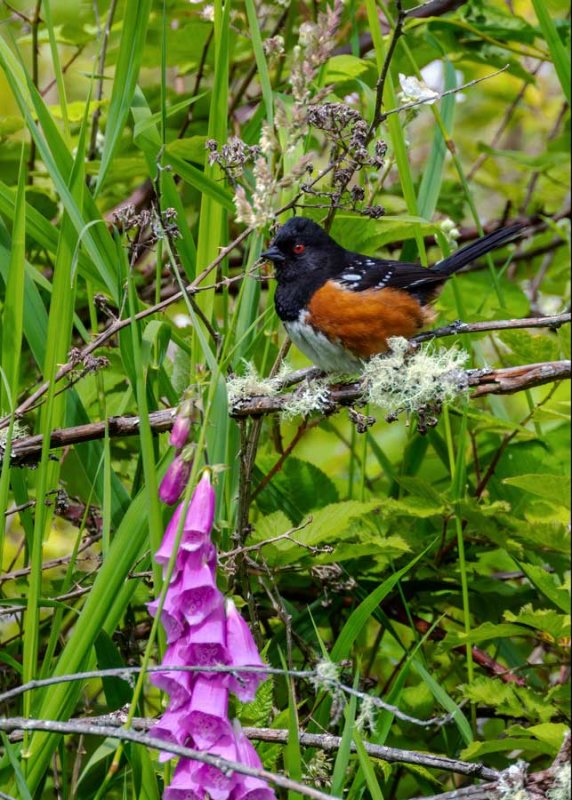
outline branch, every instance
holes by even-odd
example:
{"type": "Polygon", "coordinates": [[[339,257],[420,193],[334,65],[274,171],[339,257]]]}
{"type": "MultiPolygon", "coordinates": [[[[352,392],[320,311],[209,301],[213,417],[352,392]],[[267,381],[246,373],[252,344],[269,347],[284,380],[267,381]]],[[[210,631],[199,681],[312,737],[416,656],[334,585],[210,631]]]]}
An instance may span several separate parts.
{"type": "Polygon", "coordinates": [[[547,327],[554,330],[571,321],[572,315],[569,311],[561,314],[541,317],[525,318],[473,323],[464,323],[460,321],[456,321],[440,328],[421,333],[412,338],[412,342],[418,343],[451,335],[470,333],[477,333],[503,330],[547,327]]]}
{"type": "MultiPolygon", "coordinates": [[[[562,361],[496,370],[469,370],[467,374],[470,386],[476,386],[473,397],[491,393],[506,394],[569,377],[569,362],[562,361]]],[[[454,322],[442,327],[419,334],[410,340],[415,344],[446,336],[526,328],[548,328],[554,330],[571,321],[572,315],[568,312],[561,314],[541,317],[472,323],[454,322]]],[[[53,431],[50,438],[50,448],[65,447],[80,443],[105,438],[106,422],[97,422],[53,431]]],[[[35,435],[16,439],[12,443],[11,463],[16,467],[36,462],[41,453],[43,435],[35,435]]],[[[239,417],[278,412],[292,395],[261,398],[254,397],[232,412],[234,416],[239,417]]],[[[136,416],[109,417],[107,424],[110,438],[138,435],[140,426],[140,418],[136,416]]],[[[170,431],[177,408],[168,408],[149,413],[149,425],[155,433],[170,431]]],[[[359,384],[350,384],[330,393],[334,405],[344,405],[360,399],[359,384]]],[[[294,371],[285,376],[281,388],[286,388],[305,380],[312,380],[321,374],[319,368],[311,367],[294,371]]]]}
{"type": "MultiPolygon", "coordinates": [[[[50,447],[54,449],[104,438],[107,425],[110,437],[118,437],[138,435],[140,427],[140,416],[121,416],[108,418],[107,422],[97,422],[52,431],[50,438],[50,447]]],[[[40,457],[42,447],[43,435],[34,435],[13,440],[11,456],[11,465],[20,466],[33,463],[40,457]]],[[[156,433],[165,432],[171,429],[177,409],[174,407],[149,413],[149,423],[152,431],[156,433]]]]}
{"type": "Polygon", "coordinates": [[[123,741],[128,741],[178,756],[214,766],[227,774],[231,771],[265,780],[290,791],[299,793],[315,800],[331,800],[331,796],[318,790],[269,771],[252,767],[203,752],[169,743],[157,738],[129,729],[115,727],[111,725],[104,726],[78,721],[61,722],[49,720],[27,719],[22,717],[0,718],[0,730],[8,732],[18,730],[29,731],[36,730],[62,734],[76,734],[102,736],[123,741]]]}
{"type": "MultiPolygon", "coordinates": [[[[571,361],[556,361],[499,369],[475,369],[466,371],[467,385],[474,388],[472,398],[488,394],[510,394],[554,381],[571,378],[571,361]]],[[[254,397],[244,401],[232,410],[232,416],[237,418],[281,412],[293,397],[292,393],[287,395],[254,397]]],[[[350,405],[363,399],[361,382],[332,387],[328,393],[328,413],[332,413],[344,406],[350,405]]]]}
{"type": "MultiPolygon", "coordinates": [[[[468,762],[428,753],[391,747],[364,742],[364,748],[371,757],[391,763],[411,764],[486,780],[495,781],[499,779],[501,773],[480,763],[468,762]]],[[[115,732],[115,738],[120,738],[119,733],[127,733],[142,736],[142,739],[131,739],[167,752],[174,752],[168,748],[151,743],[161,741],[135,732],[149,730],[156,720],[139,718],[133,720],[133,729],[119,729],[125,721],[121,713],[115,713],[98,718],[90,718],[88,722],[80,719],[70,721],[66,723],[50,723],[66,726],[74,730],[57,731],[67,733],[96,733],[96,735],[109,735],[109,729],[115,732]]],[[[311,734],[300,731],[299,740],[301,745],[320,749],[326,752],[337,752],[341,744],[341,737],[328,734],[311,734]]],[[[288,744],[289,731],[282,729],[244,727],[243,732],[249,739],[280,744],[288,744]]],[[[17,717],[9,720],[0,718],[0,730],[22,730],[17,717]],[[8,728],[4,725],[13,721],[17,724],[8,728]]],[[[352,741],[351,750],[356,753],[356,746],[352,741]]],[[[45,722],[38,720],[29,720],[33,724],[45,722]]]]}

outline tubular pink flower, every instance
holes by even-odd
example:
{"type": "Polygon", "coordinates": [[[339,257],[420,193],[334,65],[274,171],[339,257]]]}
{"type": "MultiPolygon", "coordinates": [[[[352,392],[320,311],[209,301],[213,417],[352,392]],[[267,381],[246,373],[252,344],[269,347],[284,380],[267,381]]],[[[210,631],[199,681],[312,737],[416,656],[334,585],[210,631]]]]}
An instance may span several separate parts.
{"type": "Polygon", "coordinates": [[[178,501],[184,490],[188,481],[192,465],[191,461],[184,460],[179,454],[173,460],[169,466],[161,482],[159,489],[159,496],[162,501],[169,505],[173,505],[178,501]]]}
{"type": "MultiPolygon", "coordinates": [[[[226,599],[226,645],[231,658],[231,664],[237,666],[264,666],[250,630],[232,600],[226,599]]],[[[243,702],[250,702],[254,700],[258,686],[266,679],[265,673],[238,672],[238,677],[228,676],[229,689],[243,702]]]]}
{"type": "MultiPolygon", "coordinates": [[[[200,764],[194,775],[202,790],[213,800],[227,800],[236,783],[236,777],[237,773],[225,773],[213,766],[206,764],[200,764]]],[[[237,748],[235,738],[231,737],[227,743],[219,743],[208,749],[210,754],[219,756],[230,761],[237,761],[237,748]]]]}
{"type": "MultiPolygon", "coordinates": [[[[208,544],[204,549],[186,553],[179,563],[179,569],[166,594],[161,620],[167,634],[167,640],[169,644],[182,637],[188,626],[201,623],[216,607],[224,602],[223,596],[217,587],[215,578],[216,552],[213,546],[208,544]]],[[[158,599],[148,604],[149,613],[154,617],[158,606],[158,599]]]]}
{"type": "MultiPolygon", "coordinates": [[[[215,504],[215,494],[210,482],[210,475],[206,470],[201,480],[196,487],[188,507],[181,537],[180,549],[191,552],[200,549],[209,542],[209,538],[213,523],[215,504]]],[[[184,503],[179,503],[168,525],[159,549],[155,555],[156,562],[164,566],[168,564],[173,551],[184,503]]],[[[181,564],[179,558],[177,565],[181,564]]]]}
{"type": "Polygon", "coordinates": [[[217,744],[224,744],[234,740],[234,733],[228,718],[228,690],[224,684],[223,675],[215,675],[208,677],[199,674],[194,684],[191,700],[188,708],[189,712],[185,719],[185,725],[187,732],[191,735],[194,747],[200,750],[206,750],[217,744]]]}
{"type": "MultiPolygon", "coordinates": [[[[150,679],[153,684],[167,693],[170,699],[169,710],[175,710],[189,703],[191,699],[193,680],[196,673],[189,671],[172,671],[156,671],[151,673],[150,679]]],[[[189,666],[193,663],[188,660],[185,638],[167,646],[161,666],[189,666]]]]}
{"type": "MultiPolygon", "coordinates": [[[[168,743],[185,746],[189,738],[189,734],[185,715],[180,707],[172,710],[170,706],[163,713],[161,717],[152,727],[149,731],[149,735],[160,739],[168,743]]],[[[163,762],[173,758],[173,754],[163,751],[159,751],[159,761],[163,762]]]]}
{"type": "MultiPolygon", "coordinates": [[[[251,776],[236,774],[235,786],[231,796],[231,800],[275,800],[275,795],[273,791],[264,780],[251,776]]],[[[262,769],[262,764],[258,755],[253,746],[243,733],[239,723],[235,721],[234,726],[237,748],[237,761],[248,766],[258,769],[262,769]]]]}
{"type": "Polygon", "coordinates": [[[209,471],[205,471],[193,494],[186,516],[181,544],[181,549],[193,551],[204,544],[206,537],[210,536],[213,524],[216,498],[214,490],[211,484],[209,471]]]}
{"type": "Polygon", "coordinates": [[[183,503],[179,503],[171,519],[168,524],[160,547],[155,554],[155,561],[165,567],[168,565],[174,546],[183,508],[183,503]]]}
{"type": "Polygon", "coordinates": [[[226,645],[226,629],[224,608],[222,602],[202,623],[189,629],[186,647],[187,663],[202,666],[211,666],[219,664],[228,664],[231,660],[226,645]]]}
{"type": "Polygon", "coordinates": [[[175,419],[170,435],[169,444],[177,449],[181,449],[187,442],[191,428],[191,421],[189,417],[179,414],[175,419]]]}
{"type": "MultiPolygon", "coordinates": [[[[151,731],[158,738],[260,768],[260,760],[239,727],[232,726],[228,716],[228,697],[231,690],[243,701],[253,701],[258,686],[266,675],[240,672],[240,666],[264,666],[249,629],[231,600],[225,608],[224,598],[216,584],[216,551],[210,540],[216,497],[206,470],[193,493],[181,528],[182,502],[175,510],[155,558],[165,571],[172,557],[178,531],[181,526],[180,543],[161,614],[161,621],[167,633],[168,646],[162,662],[163,667],[192,665],[202,669],[213,666],[231,664],[237,669],[231,674],[160,670],[151,674],[151,682],[169,695],[169,707],[151,731]]],[[[171,783],[164,791],[164,800],[274,800],[274,794],[264,781],[224,770],[192,760],[180,759],[171,783]]],[[[175,496],[179,455],[165,477],[165,495],[175,496]]],[[[155,616],[159,605],[157,600],[149,604],[149,612],[155,616]]],[[[160,761],[170,758],[170,754],[161,754],[160,761]]]]}

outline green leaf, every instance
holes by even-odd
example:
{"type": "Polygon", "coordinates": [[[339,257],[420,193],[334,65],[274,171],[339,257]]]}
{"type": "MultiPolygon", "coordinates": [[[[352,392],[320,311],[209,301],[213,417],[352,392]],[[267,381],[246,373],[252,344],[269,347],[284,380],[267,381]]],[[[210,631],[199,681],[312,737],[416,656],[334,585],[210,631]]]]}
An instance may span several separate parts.
{"type": "Polygon", "coordinates": [[[272,89],[264,52],[256,8],[253,0],[245,0],[245,4],[251,39],[254,54],[266,113],[266,119],[271,129],[274,123],[273,108],[273,100],[272,89]]]}
{"type": "Polygon", "coordinates": [[[480,151],[496,157],[506,158],[510,160],[518,167],[528,170],[533,169],[541,172],[545,172],[550,169],[568,164],[570,160],[570,154],[558,151],[545,151],[539,155],[531,155],[521,151],[495,149],[481,142],[478,147],[480,151]]]}
{"type": "Polygon", "coordinates": [[[504,612],[504,617],[509,623],[513,622],[531,629],[530,633],[535,635],[538,630],[544,639],[565,644],[568,642],[571,634],[571,623],[570,614],[562,614],[553,609],[533,609],[531,605],[527,604],[516,614],[508,610],[504,612]]]}
{"type": "Polygon", "coordinates": [[[16,748],[11,744],[7,735],[4,731],[0,731],[0,736],[2,740],[4,748],[13,771],[21,800],[32,800],[32,794],[30,793],[28,785],[22,772],[21,765],[16,754],[16,748]]]}
{"type": "Polygon", "coordinates": [[[557,576],[548,572],[543,568],[539,566],[522,562],[518,562],[520,568],[535,587],[558,608],[564,612],[570,612],[570,591],[562,587],[557,576]]]}
{"type": "Polygon", "coordinates": [[[505,478],[503,483],[520,488],[527,492],[544,499],[558,506],[563,506],[570,509],[570,500],[571,480],[569,476],[543,473],[536,474],[527,474],[513,477],[505,478]]]}
{"type": "MultiPolygon", "coordinates": [[[[338,500],[338,493],[335,486],[329,477],[320,469],[310,462],[291,457],[284,462],[281,470],[275,475],[265,489],[260,492],[257,497],[257,505],[264,514],[271,513],[276,509],[274,500],[276,491],[286,495],[291,495],[291,487],[295,485],[296,491],[294,500],[298,515],[294,522],[299,523],[303,517],[314,509],[325,506],[338,500]]],[[[277,458],[264,457],[258,459],[258,465],[261,469],[262,475],[269,472],[277,458]]]]}
{"type": "Polygon", "coordinates": [[[338,503],[331,504],[313,513],[310,522],[291,536],[299,545],[290,540],[284,540],[265,546],[263,553],[269,564],[277,564],[284,565],[296,562],[309,554],[304,548],[316,547],[323,543],[331,544],[341,537],[356,518],[370,514],[379,507],[375,502],[364,503],[356,501],[345,501],[338,503]]]}
{"type": "Polygon", "coordinates": [[[463,697],[479,705],[485,705],[494,708],[497,714],[502,714],[519,719],[523,716],[536,722],[544,722],[549,720],[554,713],[555,709],[544,697],[526,687],[518,686],[514,683],[503,683],[497,679],[481,676],[469,684],[459,687],[463,697]]]}

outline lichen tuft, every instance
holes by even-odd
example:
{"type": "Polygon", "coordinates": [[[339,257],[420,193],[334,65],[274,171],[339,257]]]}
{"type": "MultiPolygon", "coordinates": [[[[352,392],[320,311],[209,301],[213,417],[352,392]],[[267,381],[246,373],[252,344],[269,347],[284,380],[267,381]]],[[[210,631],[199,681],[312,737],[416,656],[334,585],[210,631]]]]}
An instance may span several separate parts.
{"type": "Polygon", "coordinates": [[[410,345],[406,339],[399,337],[389,339],[390,350],[387,354],[376,356],[365,364],[363,375],[364,398],[370,403],[381,408],[391,416],[404,412],[411,413],[422,407],[446,404],[467,389],[467,380],[463,368],[467,356],[463,351],[456,349],[434,348],[430,345],[420,347],[417,351],[410,352],[410,345]]]}

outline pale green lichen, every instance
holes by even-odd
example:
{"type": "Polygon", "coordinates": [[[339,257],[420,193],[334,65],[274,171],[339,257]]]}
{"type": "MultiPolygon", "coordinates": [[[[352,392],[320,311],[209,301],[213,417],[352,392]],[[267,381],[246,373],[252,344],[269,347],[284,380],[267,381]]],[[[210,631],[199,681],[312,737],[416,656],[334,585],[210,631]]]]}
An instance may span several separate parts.
{"type": "Polygon", "coordinates": [[[306,416],[312,413],[322,413],[326,412],[330,409],[332,404],[329,383],[327,379],[315,379],[311,381],[307,381],[302,385],[287,399],[281,411],[281,416],[285,419],[291,419],[297,416],[306,416]]]}
{"type": "Polygon", "coordinates": [[[339,679],[340,669],[338,665],[330,660],[324,659],[316,664],[314,671],[314,675],[310,680],[315,690],[339,691],[339,679]]]}
{"type": "Polygon", "coordinates": [[[356,728],[361,732],[368,731],[372,733],[375,731],[376,717],[376,707],[373,698],[366,696],[364,696],[361,701],[359,713],[355,721],[356,728]]]}
{"type": "Polygon", "coordinates": [[[390,351],[386,354],[375,356],[365,364],[363,375],[364,400],[381,408],[392,416],[401,412],[413,412],[423,407],[446,404],[467,389],[467,379],[463,369],[467,356],[463,351],[456,349],[434,348],[430,345],[421,347],[411,353],[409,341],[400,337],[389,338],[390,351]]]}
{"type": "Polygon", "coordinates": [[[227,380],[227,390],[229,406],[233,408],[237,407],[242,402],[257,396],[274,396],[279,392],[283,384],[283,371],[281,371],[275,376],[267,378],[261,378],[252,362],[248,362],[245,366],[245,370],[243,375],[235,375],[227,380]]]}
{"type": "MultiPolygon", "coordinates": [[[[16,440],[24,437],[28,435],[28,428],[16,419],[13,424],[12,433],[12,443],[16,440]]],[[[9,428],[7,427],[0,431],[0,463],[2,460],[6,447],[9,428]]]]}
{"type": "Polygon", "coordinates": [[[499,779],[496,787],[495,796],[500,800],[529,800],[530,796],[526,789],[527,763],[520,760],[504,770],[499,779]]]}
{"type": "Polygon", "coordinates": [[[572,772],[572,768],[570,763],[565,763],[557,768],[554,775],[554,781],[552,787],[547,792],[547,797],[550,800],[570,800],[571,794],[572,772]]]}

